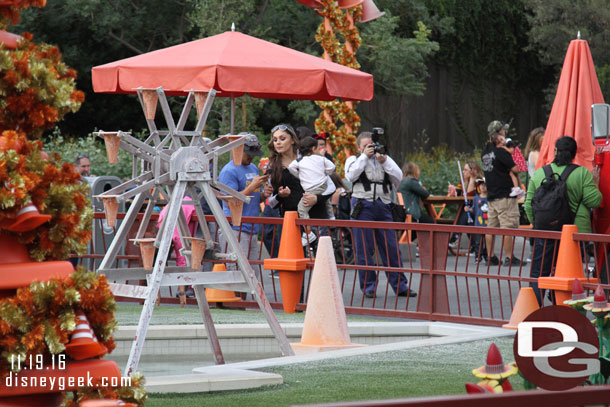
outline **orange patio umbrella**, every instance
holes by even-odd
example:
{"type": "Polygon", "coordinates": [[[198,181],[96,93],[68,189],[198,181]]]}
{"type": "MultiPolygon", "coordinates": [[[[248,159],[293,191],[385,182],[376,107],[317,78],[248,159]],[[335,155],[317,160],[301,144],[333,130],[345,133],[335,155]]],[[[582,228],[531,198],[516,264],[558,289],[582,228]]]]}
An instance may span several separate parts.
{"type": "Polygon", "coordinates": [[[591,170],[595,150],[591,135],[591,104],[604,102],[588,44],[585,40],[578,39],[571,41],[566,54],[557,90],[536,167],[539,168],[553,161],[555,144],[557,139],[564,136],[574,137],[577,142],[578,148],[574,162],[591,170]]]}
{"type": "Polygon", "coordinates": [[[207,91],[213,88],[218,92],[217,96],[237,97],[247,93],[251,96],[260,98],[326,100],[341,98],[345,100],[371,100],[373,96],[373,75],[353,69],[301,52],[237,32],[230,31],[221,34],[155,51],[92,68],[93,89],[97,92],[120,93],[135,93],[136,87],[151,88],[162,87],[167,95],[186,95],[190,90],[207,91]]]}

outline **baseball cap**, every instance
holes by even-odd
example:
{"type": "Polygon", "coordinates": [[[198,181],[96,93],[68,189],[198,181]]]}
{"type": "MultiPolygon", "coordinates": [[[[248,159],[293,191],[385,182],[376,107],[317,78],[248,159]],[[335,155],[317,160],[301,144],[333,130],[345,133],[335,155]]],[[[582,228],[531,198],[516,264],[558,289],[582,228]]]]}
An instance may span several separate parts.
{"type": "Polygon", "coordinates": [[[493,120],[488,126],[488,133],[498,132],[499,131],[503,129],[508,130],[509,126],[510,125],[498,120],[493,120]]]}
{"type": "Polygon", "coordinates": [[[260,156],[264,154],[261,149],[261,145],[258,140],[257,136],[246,132],[242,132],[242,133],[237,134],[241,136],[245,136],[246,141],[244,145],[244,153],[253,156],[260,156]]]}

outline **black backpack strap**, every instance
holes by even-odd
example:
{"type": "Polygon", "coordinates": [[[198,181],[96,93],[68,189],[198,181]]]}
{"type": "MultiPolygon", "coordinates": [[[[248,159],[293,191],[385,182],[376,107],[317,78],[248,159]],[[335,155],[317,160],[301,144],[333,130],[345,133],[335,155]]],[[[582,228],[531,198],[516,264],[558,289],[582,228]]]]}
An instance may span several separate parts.
{"type": "Polygon", "coordinates": [[[553,176],[554,173],[553,172],[550,164],[542,167],[544,171],[545,175],[545,178],[549,178],[553,176]]]}
{"type": "Polygon", "coordinates": [[[579,167],[578,165],[572,164],[568,164],[564,170],[560,177],[565,183],[566,181],[569,176],[575,169],[579,167]]]}

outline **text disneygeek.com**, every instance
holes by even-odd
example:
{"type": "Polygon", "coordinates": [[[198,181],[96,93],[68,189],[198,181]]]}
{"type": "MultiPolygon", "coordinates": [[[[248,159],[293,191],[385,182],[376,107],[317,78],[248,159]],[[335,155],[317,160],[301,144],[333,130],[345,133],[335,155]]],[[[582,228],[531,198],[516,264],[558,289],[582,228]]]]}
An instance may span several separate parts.
{"type": "Polygon", "coordinates": [[[51,391],[63,391],[67,389],[72,389],[78,387],[118,387],[131,386],[131,377],[119,377],[115,376],[109,377],[92,377],[88,371],[86,376],[47,376],[21,375],[18,373],[11,373],[4,379],[4,383],[7,388],[13,388],[17,387],[26,388],[45,388],[51,391]]]}

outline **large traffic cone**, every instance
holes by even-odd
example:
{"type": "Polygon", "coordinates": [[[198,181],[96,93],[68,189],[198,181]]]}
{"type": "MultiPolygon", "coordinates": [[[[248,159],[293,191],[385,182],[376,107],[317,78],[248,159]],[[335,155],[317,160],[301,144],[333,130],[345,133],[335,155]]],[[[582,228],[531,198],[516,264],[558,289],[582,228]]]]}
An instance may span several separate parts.
{"type": "Polygon", "coordinates": [[[69,343],[66,346],[66,354],[76,360],[82,360],[100,356],[106,354],[108,350],[105,346],[98,342],[85,314],[80,310],[76,315],[76,322],[77,324],[69,343]]]}
{"type": "MultiPolygon", "coordinates": [[[[234,292],[220,289],[206,288],[205,291],[206,297],[208,302],[232,302],[241,301],[241,298],[236,296],[234,292]]],[[[223,271],[227,271],[225,264],[215,264],[212,271],[214,272],[223,271]]]]}
{"type": "Polygon", "coordinates": [[[592,278],[586,279],[584,275],[580,246],[573,238],[573,234],[578,232],[576,225],[563,225],[562,232],[558,252],[554,277],[538,277],[539,288],[544,289],[550,289],[555,291],[556,305],[564,305],[564,301],[571,299],[572,285],[575,278],[583,282],[596,284],[600,281],[596,278],[592,278]]]}
{"type": "Polygon", "coordinates": [[[319,242],[310,287],[303,330],[300,343],[290,344],[297,354],[342,349],[361,346],[365,345],[351,343],[346,317],[344,304],[337,271],[331,238],[327,236],[321,236],[319,242]]]}
{"type": "Polygon", "coordinates": [[[502,327],[508,329],[517,329],[519,323],[523,321],[531,313],[539,308],[539,306],[534,291],[532,287],[522,287],[519,292],[518,296],[509,321],[508,323],[503,325],[502,327]]]}
{"type": "Polygon", "coordinates": [[[282,291],[283,308],[285,313],[294,313],[301,294],[305,269],[308,261],[304,256],[300,230],[296,224],[298,213],[294,211],[289,211],[284,214],[278,257],[264,260],[264,268],[270,270],[277,270],[279,274],[281,291],[282,291]]]}

